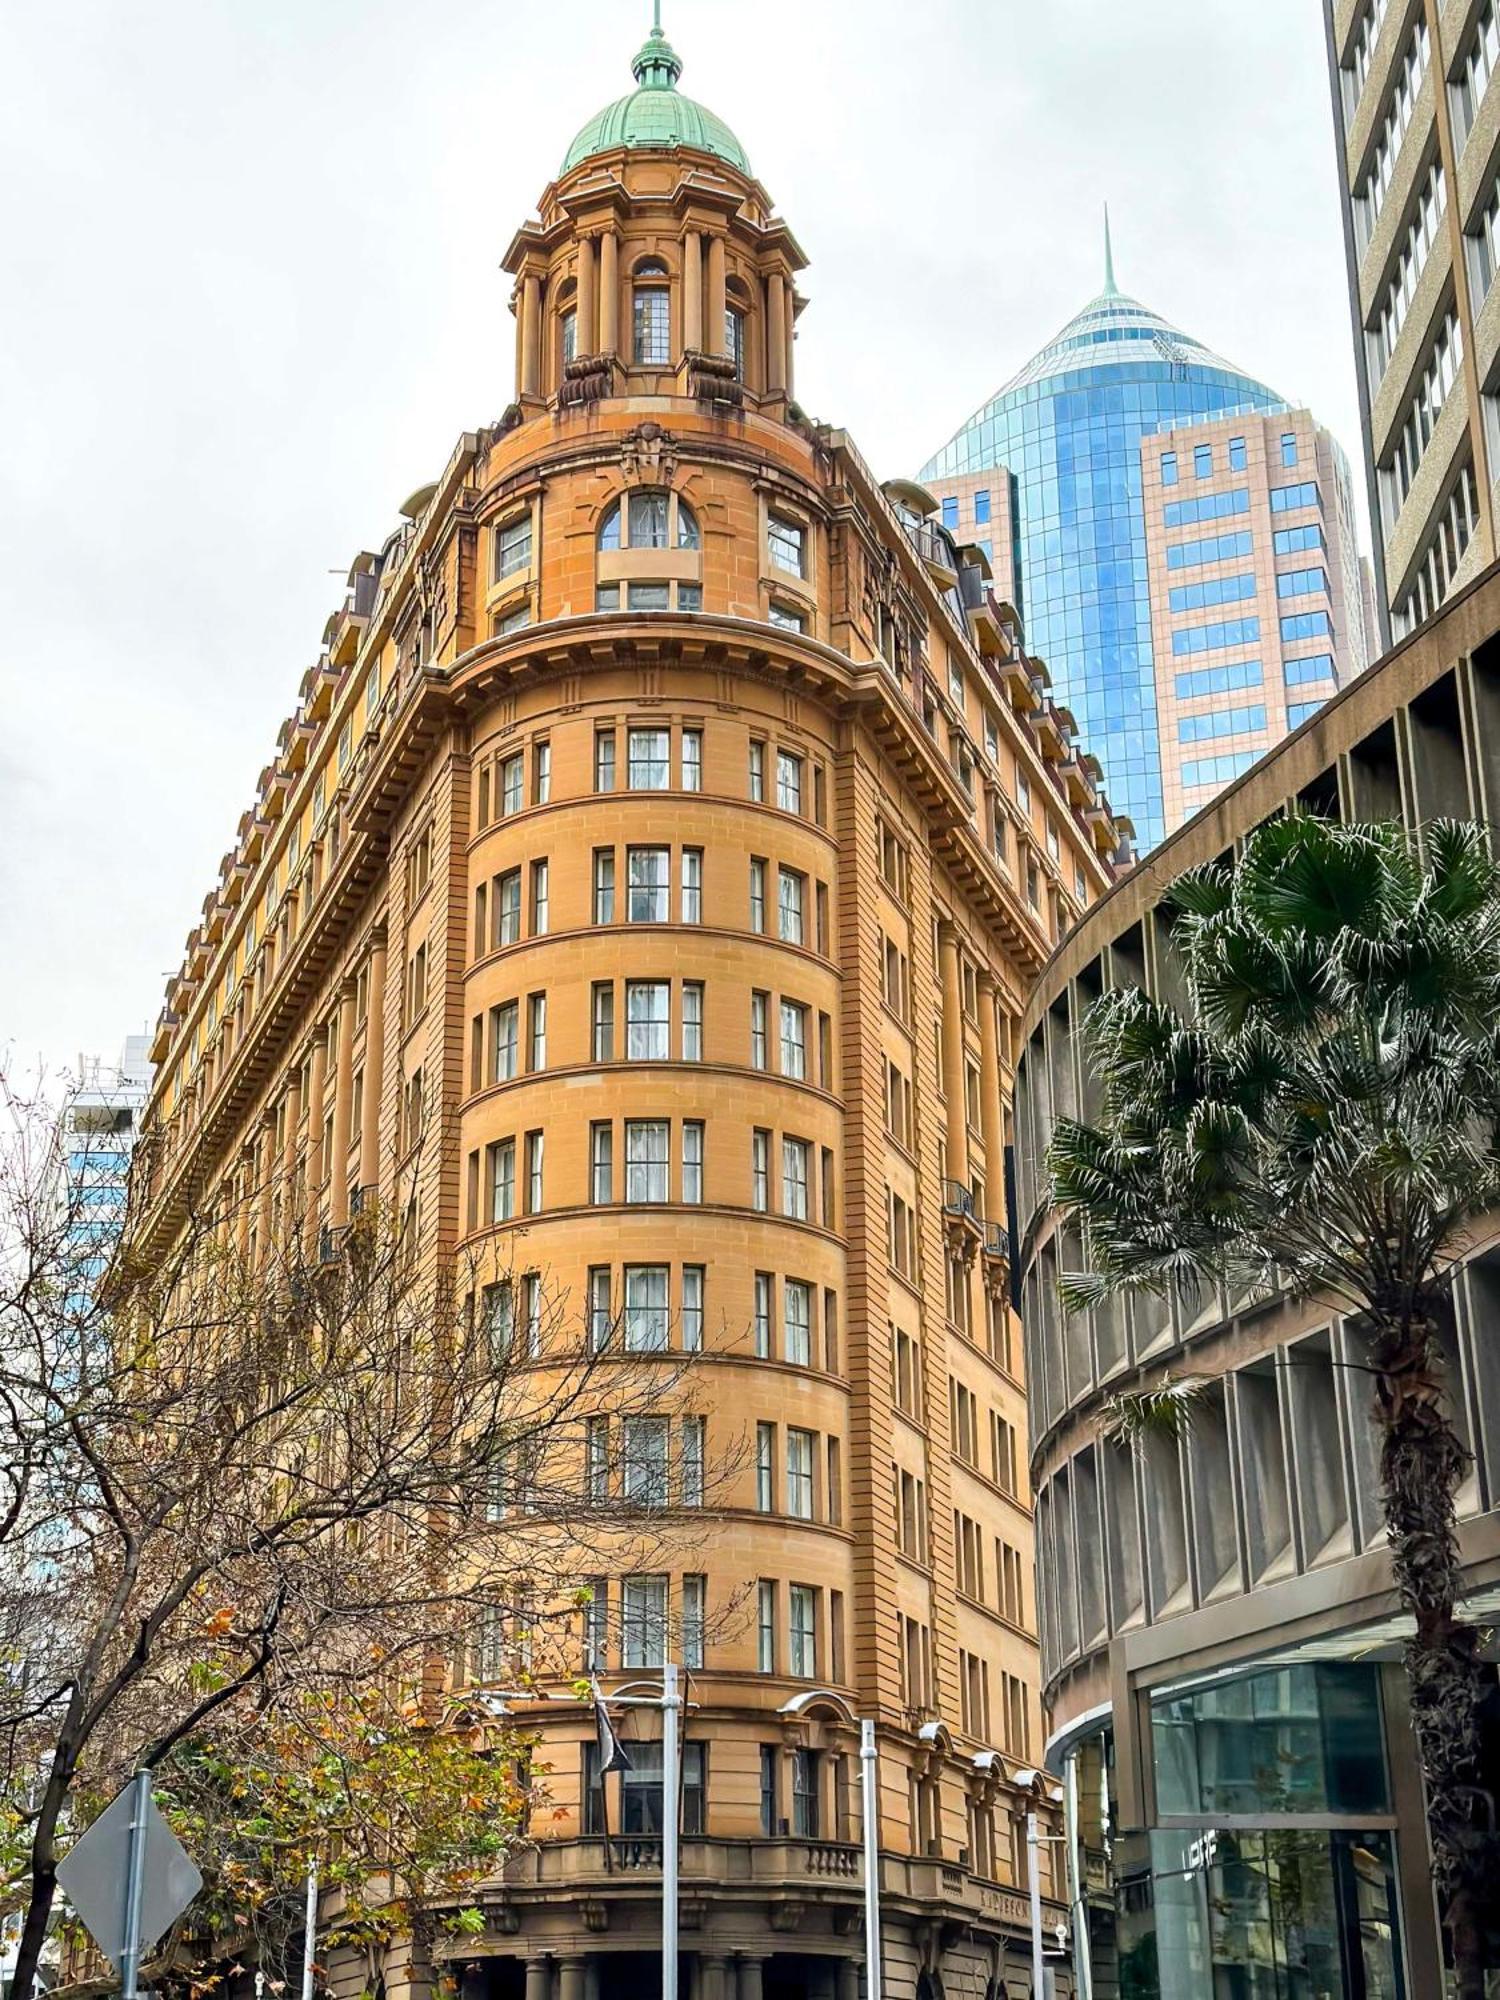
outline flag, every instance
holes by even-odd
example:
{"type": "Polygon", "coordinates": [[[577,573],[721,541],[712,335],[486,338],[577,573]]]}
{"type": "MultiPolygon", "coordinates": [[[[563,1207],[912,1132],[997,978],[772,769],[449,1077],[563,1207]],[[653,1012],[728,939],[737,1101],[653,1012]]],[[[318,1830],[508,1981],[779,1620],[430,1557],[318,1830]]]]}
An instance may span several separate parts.
{"type": "Polygon", "coordinates": [[[610,1720],[605,1701],[596,1682],[593,1687],[599,1754],[599,1772],[601,1777],[611,1772],[632,1769],[631,1761],[610,1720]]]}

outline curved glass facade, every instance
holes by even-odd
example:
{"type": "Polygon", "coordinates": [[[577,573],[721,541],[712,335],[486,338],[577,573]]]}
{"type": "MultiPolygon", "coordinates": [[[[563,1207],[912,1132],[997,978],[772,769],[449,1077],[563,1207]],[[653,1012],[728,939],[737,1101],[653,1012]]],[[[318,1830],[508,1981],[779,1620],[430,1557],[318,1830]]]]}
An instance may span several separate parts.
{"type": "Polygon", "coordinates": [[[1163,832],[1163,793],[1155,696],[1140,447],[1142,437],[1170,426],[1236,411],[1279,408],[1283,400],[1110,283],[920,470],[923,484],[1004,466],[1017,484],[1020,605],[1030,648],[1047,662],[1059,698],[1074,712],[1088,748],[1105,760],[1114,804],[1133,818],[1141,848],[1156,844],[1163,832]]]}

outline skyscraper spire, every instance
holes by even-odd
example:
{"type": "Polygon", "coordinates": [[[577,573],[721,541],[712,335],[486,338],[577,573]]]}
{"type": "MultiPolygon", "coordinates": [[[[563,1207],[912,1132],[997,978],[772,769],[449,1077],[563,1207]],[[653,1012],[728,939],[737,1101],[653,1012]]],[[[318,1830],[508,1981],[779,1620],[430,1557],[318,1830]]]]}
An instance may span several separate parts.
{"type": "Polygon", "coordinates": [[[1105,201],[1104,211],[1105,281],[1103,291],[1103,296],[1114,296],[1119,294],[1114,272],[1108,206],[1105,201]]]}

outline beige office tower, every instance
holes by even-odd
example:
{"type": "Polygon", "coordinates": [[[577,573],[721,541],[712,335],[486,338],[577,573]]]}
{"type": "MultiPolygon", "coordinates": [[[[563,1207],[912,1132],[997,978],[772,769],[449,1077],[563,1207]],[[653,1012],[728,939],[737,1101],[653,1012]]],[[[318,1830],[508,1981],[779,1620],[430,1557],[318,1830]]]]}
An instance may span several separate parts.
{"type": "Polygon", "coordinates": [[[1335,439],[1304,410],[1252,411],[1168,428],[1141,439],[1141,479],[1165,826],[1169,834],[1364,668],[1376,650],[1368,567],[1359,555],[1348,461],[1335,439]]]}
{"type": "Polygon", "coordinates": [[[1492,88],[1500,41],[1495,0],[1324,0],[1351,300],[1382,631],[1400,641],[1496,554],[1493,483],[1500,471],[1500,292],[1494,283],[1500,248],[1500,92],[1492,88]]]}

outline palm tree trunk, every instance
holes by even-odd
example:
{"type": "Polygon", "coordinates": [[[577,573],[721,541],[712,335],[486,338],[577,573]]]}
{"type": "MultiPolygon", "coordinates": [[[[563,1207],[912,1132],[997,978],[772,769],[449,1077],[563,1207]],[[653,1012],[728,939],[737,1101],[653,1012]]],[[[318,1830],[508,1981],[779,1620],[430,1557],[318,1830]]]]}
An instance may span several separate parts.
{"type": "Polygon", "coordinates": [[[1377,1374],[1376,1418],[1382,1432],[1380,1463],[1382,1494],[1396,1586],[1417,1627],[1405,1650],[1411,1714],[1425,1786],[1434,1883],[1452,1955],[1456,2000],[1484,2000],[1482,1901],[1490,1851],[1495,1805],[1484,1790],[1480,1717],[1489,1682],[1474,1629],[1457,1614],[1463,1587],[1458,1557],[1456,1495],[1470,1460],[1445,1411],[1442,1361],[1431,1321],[1409,1319],[1377,1333],[1374,1358],[1377,1374]]]}

